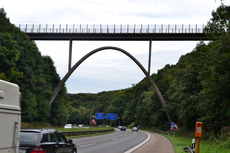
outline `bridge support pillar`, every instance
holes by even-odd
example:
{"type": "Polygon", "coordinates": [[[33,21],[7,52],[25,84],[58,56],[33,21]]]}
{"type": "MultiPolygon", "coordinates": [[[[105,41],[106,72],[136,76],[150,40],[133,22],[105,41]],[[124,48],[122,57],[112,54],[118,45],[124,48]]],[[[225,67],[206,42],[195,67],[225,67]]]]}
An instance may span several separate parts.
{"type": "Polygon", "coordinates": [[[151,62],[151,52],[152,44],[152,40],[150,38],[149,45],[149,58],[148,69],[148,73],[150,76],[150,72],[151,62]]]}
{"type": "Polygon", "coordinates": [[[69,61],[68,70],[69,72],[71,68],[72,58],[72,39],[70,39],[69,42],[69,61]]]}

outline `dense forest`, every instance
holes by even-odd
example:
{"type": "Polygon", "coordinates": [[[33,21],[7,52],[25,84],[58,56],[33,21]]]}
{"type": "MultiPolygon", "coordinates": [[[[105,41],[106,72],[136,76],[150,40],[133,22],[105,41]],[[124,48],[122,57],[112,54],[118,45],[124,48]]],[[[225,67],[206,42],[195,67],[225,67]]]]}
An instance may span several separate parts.
{"type": "Polygon", "coordinates": [[[6,13],[3,8],[0,11],[0,79],[12,82],[18,84],[20,88],[21,97],[22,122],[32,122],[37,121],[46,122],[50,123],[54,125],[60,125],[66,123],[68,119],[68,112],[67,108],[68,98],[65,86],[62,89],[55,100],[51,106],[49,102],[49,99],[53,91],[57,85],[60,81],[60,78],[56,71],[53,60],[48,56],[42,56],[37,47],[35,43],[31,41],[27,35],[14,26],[6,16],[6,13]]]}
{"type": "MultiPolygon", "coordinates": [[[[48,122],[54,125],[62,125],[66,123],[81,124],[89,124],[91,116],[97,113],[116,113],[120,119],[120,125],[133,126],[138,124],[142,127],[154,127],[163,130],[169,130],[170,124],[166,112],[174,123],[175,121],[179,127],[190,130],[194,129],[195,121],[202,121],[205,130],[219,132],[222,127],[230,126],[230,28],[230,7],[222,4],[216,10],[212,12],[212,17],[207,23],[204,30],[205,34],[211,40],[207,43],[201,42],[196,45],[193,50],[185,55],[182,55],[176,65],[167,65],[151,76],[161,92],[168,106],[163,107],[148,79],[144,78],[138,83],[129,88],[116,91],[105,91],[95,94],[68,94],[64,86],[54,101],[51,106],[48,101],[54,89],[60,81],[52,60],[49,56],[42,56],[34,42],[30,41],[28,37],[11,23],[3,9],[1,9],[0,14],[0,79],[10,81],[19,85],[22,96],[21,100],[22,118],[23,122],[43,121],[48,122]]],[[[100,124],[106,124],[119,125],[118,121],[96,120],[100,124]]]]}

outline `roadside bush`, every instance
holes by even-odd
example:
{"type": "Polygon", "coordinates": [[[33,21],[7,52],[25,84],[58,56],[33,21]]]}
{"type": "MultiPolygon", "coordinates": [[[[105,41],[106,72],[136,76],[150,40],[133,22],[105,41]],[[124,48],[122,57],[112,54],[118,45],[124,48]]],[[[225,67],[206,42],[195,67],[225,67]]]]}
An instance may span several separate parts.
{"type": "Polygon", "coordinates": [[[129,125],[127,126],[130,128],[137,126],[135,122],[133,122],[129,125]]]}

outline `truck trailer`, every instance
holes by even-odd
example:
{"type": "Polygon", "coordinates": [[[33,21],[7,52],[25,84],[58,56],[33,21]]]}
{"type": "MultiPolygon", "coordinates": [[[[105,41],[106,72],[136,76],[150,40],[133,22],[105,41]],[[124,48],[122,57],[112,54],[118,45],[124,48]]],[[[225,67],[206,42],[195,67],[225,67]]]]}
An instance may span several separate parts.
{"type": "Polygon", "coordinates": [[[19,141],[21,122],[21,114],[20,99],[20,95],[19,86],[16,84],[1,80],[0,81],[0,153],[18,153],[19,151],[19,141]]]}

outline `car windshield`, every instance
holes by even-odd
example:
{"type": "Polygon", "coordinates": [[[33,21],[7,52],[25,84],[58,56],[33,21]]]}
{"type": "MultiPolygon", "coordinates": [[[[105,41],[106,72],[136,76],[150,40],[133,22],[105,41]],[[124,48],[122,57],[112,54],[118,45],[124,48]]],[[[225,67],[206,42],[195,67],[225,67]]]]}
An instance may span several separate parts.
{"type": "Polygon", "coordinates": [[[31,143],[38,142],[39,133],[27,132],[20,132],[20,143],[23,142],[30,142],[31,143]]]}
{"type": "Polygon", "coordinates": [[[50,133],[44,133],[43,136],[42,142],[58,142],[58,139],[56,134],[52,132],[48,132],[50,133]]]}

